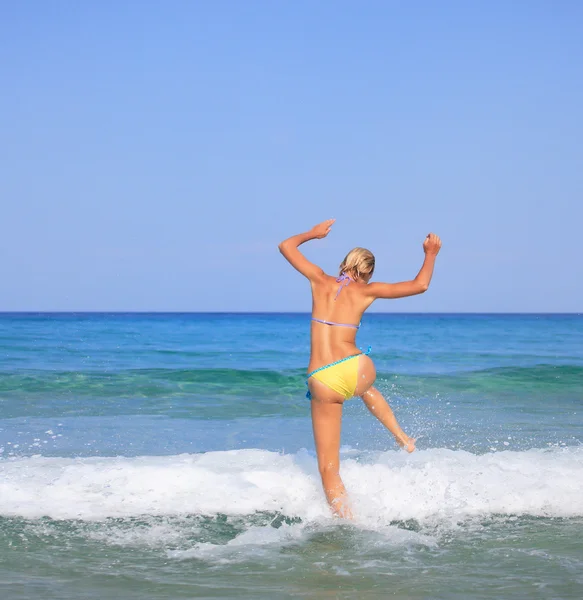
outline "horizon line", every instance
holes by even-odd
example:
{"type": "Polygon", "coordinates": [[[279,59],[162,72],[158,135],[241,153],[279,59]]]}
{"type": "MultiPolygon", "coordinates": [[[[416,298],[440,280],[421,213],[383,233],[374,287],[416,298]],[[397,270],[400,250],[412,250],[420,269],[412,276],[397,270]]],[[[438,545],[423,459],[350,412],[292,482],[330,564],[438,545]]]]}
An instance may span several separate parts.
{"type": "MultiPolygon", "coordinates": [[[[159,314],[170,315],[245,315],[310,315],[312,311],[198,311],[162,310],[6,310],[0,310],[0,315],[38,315],[69,314],[107,314],[130,315],[134,314],[151,315],[159,314]]],[[[438,311],[434,312],[408,311],[371,311],[366,315],[467,315],[571,315],[578,316],[583,314],[583,312],[563,311],[438,311]]]]}

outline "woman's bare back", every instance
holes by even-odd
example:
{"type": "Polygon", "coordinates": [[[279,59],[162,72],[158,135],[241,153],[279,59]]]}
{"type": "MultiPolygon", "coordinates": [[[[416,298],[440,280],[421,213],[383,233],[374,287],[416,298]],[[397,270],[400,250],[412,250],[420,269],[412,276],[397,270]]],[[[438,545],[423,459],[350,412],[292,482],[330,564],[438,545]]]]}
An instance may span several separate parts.
{"type": "Polygon", "coordinates": [[[356,343],[356,335],[363,314],[372,301],[365,293],[366,284],[354,280],[346,276],[344,280],[324,274],[320,279],[312,282],[312,319],[311,332],[311,352],[309,370],[313,370],[359,352],[356,343]]]}

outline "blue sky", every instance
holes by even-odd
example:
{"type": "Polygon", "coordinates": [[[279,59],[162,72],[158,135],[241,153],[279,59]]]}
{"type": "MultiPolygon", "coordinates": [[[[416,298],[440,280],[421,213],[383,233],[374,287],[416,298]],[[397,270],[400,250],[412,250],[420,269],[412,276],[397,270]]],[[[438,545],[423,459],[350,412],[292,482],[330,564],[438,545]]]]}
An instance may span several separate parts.
{"type": "Polygon", "coordinates": [[[467,311],[583,312],[583,148],[583,3],[572,1],[378,1],[108,2],[16,2],[3,4],[0,17],[0,93],[1,310],[309,311],[309,287],[278,255],[277,242],[329,217],[338,219],[329,238],[302,246],[308,256],[331,273],[351,247],[368,246],[377,256],[376,280],[395,281],[412,278],[422,264],[422,239],[431,230],[442,236],[443,246],[430,291],[421,297],[378,303],[375,310],[428,312],[467,311]]]}

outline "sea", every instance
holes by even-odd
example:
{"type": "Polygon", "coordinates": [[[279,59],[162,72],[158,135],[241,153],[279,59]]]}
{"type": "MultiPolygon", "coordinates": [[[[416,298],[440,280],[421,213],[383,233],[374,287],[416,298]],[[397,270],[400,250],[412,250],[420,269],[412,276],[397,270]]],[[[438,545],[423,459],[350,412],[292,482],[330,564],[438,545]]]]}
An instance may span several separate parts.
{"type": "Polygon", "coordinates": [[[317,468],[305,382],[309,343],[309,314],[220,314],[0,313],[0,596],[1,600],[164,599],[218,598],[273,599],[582,599],[583,590],[583,314],[366,314],[356,342],[365,350],[370,344],[378,375],[376,386],[384,394],[405,431],[417,439],[417,452],[406,454],[358,398],[344,403],[340,471],[351,499],[355,518],[352,522],[332,517],[323,494],[317,468]]]}

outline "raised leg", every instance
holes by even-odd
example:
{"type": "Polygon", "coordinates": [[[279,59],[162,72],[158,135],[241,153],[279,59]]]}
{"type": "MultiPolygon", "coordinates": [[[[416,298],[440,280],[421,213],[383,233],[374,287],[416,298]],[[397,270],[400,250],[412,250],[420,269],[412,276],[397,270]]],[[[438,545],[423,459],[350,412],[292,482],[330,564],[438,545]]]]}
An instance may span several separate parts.
{"type": "Polygon", "coordinates": [[[415,451],[415,439],[407,436],[401,428],[396,419],[392,410],[382,395],[373,385],[376,379],[376,372],[373,361],[367,356],[360,356],[359,361],[358,381],[356,389],[355,395],[360,396],[369,410],[394,436],[397,443],[402,447],[409,452],[415,451]]]}
{"type": "Polygon", "coordinates": [[[415,449],[415,439],[407,436],[400,426],[396,419],[392,410],[380,392],[372,386],[360,396],[369,410],[393,435],[397,443],[408,452],[412,453],[415,449]]]}

